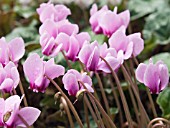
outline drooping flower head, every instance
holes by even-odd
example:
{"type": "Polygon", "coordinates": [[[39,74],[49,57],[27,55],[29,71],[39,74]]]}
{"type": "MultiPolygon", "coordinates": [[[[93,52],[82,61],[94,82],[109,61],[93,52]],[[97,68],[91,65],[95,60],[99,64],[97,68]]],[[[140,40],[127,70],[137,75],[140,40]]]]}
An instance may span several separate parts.
{"type": "Polygon", "coordinates": [[[46,62],[41,59],[39,55],[35,53],[35,54],[30,55],[26,60],[23,66],[25,75],[27,76],[30,83],[30,89],[31,89],[36,92],[44,92],[45,90],[48,86],[50,82],[47,78],[48,77],[52,79],[56,78],[62,75],[64,75],[65,70],[63,66],[57,65],[54,63],[54,59],[52,58],[46,62]]]}
{"type": "Polygon", "coordinates": [[[101,34],[101,33],[109,37],[117,30],[122,26],[125,26],[127,28],[128,25],[130,20],[130,14],[128,10],[122,12],[118,14],[117,13],[117,7],[115,7],[114,11],[108,10],[108,7],[107,6],[103,6],[100,10],[96,10],[98,9],[96,4],[94,4],[91,9],[90,12],[91,15],[90,20],[89,20],[93,31],[97,34],[101,34]]]}
{"type": "Polygon", "coordinates": [[[64,20],[68,17],[67,16],[71,14],[71,13],[70,9],[63,5],[55,5],[55,7],[53,3],[52,5],[49,1],[48,3],[42,3],[38,9],[37,10],[38,15],[39,13],[40,19],[40,20],[42,23],[46,21],[44,20],[50,19],[56,22],[63,20],[64,20]]]}
{"type": "Polygon", "coordinates": [[[154,65],[151,59],[150,60],[148,65],[147,65],[143,63],[140,63],[137,68],[136,71],[136,77],[138,81],[142,83],[149,88],[151,93],[156,94],[157,94],[164,89],[165,89],[168,84],[169,80],[169,75],[167,66],[161,61],[159,61],[155,64],[154,65]]]}
{"type": "Polygon", "coordinates": [[[97,69],[98,63],[100,58],[100,54],[99,45],[97,41],[92,42],[91,44],[88,42],[86,42],[80,51],[78,56],[80,61],[85,65],[87,70],[90,71],[96,71],[97,69]]]}
{"type": "MultiPolygon", "coordinates": [[[[57,23],[51,20],[46,20],[41,26],[39,30],[40,36],[40,44],[42,48],[42,53],[45,55],[54,57],[55,56],[62,50],[64,50],[64,44],[62,42],[58,42],[61,41],[60,38],[61,34],[65,36],[70,36],[78,33],[79,29],[77,25],[76,24],[72,24],[67,20],[65,20],[58,22],[57,23]]],[[[65,43],[67,40],[66,38],[66,40],[65,43]]],[[[63,38],[62,40],[64,40],[63,38]]]]}
{"type": "Polygon", "coordinates": [[[64,85],[64,88],[67,90],[69,95],[76,96],[76,95],[79,90],[84,89],[83,85],[80,83],[79,82],[79,81],[83,82],[85,86],[88,90],[90,92],[94,92],[93,88],[91,87],[92,85],[92,81],[90,77],[85,73],[82,73],[82,74],[77,71],[78,70],[71,69],[70,70],[69,69],[65,75],[64,75],[62,80],[64,85]]]}
{"type": "Polygon", "coordinates": [[[124,59],[129,59],[130,57],[139,55],[144,48],[144,42],[142,38],[141,39],[141,35],[140,33],[136,33],[126,36],[125,31],[125,27],[123,26],[114,33],[112,35],[109,39],[109,45],[110,47],[115,49],[117,52],[122,51],[124,55],[124,59]]]}
{"type": "Polygon", "coordinates": [[[10,61],[14,62],[16,64],[18,63],[19,59],[21,59],[23,56],[25,52],[25,47],[23,39],[18,37],[13,39],[9,42],[6,42],[6,40],[3,36],[1,39],[0,37],[0,63],[4,66],[10,61]]]}
{"type": "Polygon", "coordinates": [[[19,77],[19,73],[16,66],[13,62],[10,61],[4,68],[1,63],[0,66],[0,91],[4,92],[5,93],[11,93],[13,89],[14,89],[18,86],[20,78],[19,77]]]}
{"type": "Polygon", "coordinates": [[[20,99],[21,98],[17,95],[12,95],[14,96],[11,96],[5,100],[2,98],[0,98],[0,126],[6,127],[9,128],[16,128],[17,126],[20,127],[27,127],[20,117],[22,117],[27,123],[30,126],[36,121],[39,116],[41,112],[37,108],[29,107],[25,107],[20,109],[20,105],[22,98],[20,99]]]}

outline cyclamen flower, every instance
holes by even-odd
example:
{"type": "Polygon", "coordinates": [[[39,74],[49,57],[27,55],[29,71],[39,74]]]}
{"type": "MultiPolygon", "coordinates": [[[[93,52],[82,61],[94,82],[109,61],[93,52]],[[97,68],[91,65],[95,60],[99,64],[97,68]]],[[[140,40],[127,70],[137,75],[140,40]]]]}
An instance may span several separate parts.
{"type": "Polygon", "coordinates": [[[86,42],[80,51],[78,57],[80,61],[84,64],[85,64],[87,70],[90,71],[96,71],[97,69],[100,57],[100,53],[99,46],[97,41],[92,42],[91,44],[88,42],[86,42]]]}
{"type": "Polygon", "coordinates": [[[164,89],[165,89],[168,84],[169,80],[169,75],[167,66],[161,61],[159,61],[155,64],[153,64],[152,60],[150,60],[148,65],[144,64],[145,63],[140,63],[137,68],[136,71],[136,76],[137,80],[145,85],[149,88],[151,93],[157,94],[164,89]]]}
{"type": "Polygon", "coordinates": [[[61,33],[57,36],[56,41],[57,42],[59,43],[57,44],[62,44],[62,51],[63,49],[66,53],[66,55],[69,60],[75,61],[79,58],[77,57],[79,52],[83,45],[85,41],[90,41],[91,39],[88,33],[86,32],[81,32],[83,33],[75,34],[70,36],[64,33],[61,33]]]}
{"type": "MultiPolygon", "coordinates": [[[[104,59],[105,59],[112,69],[114,71],[115,71],[120,67],[124,60],[123,59],[123,52],[121,51],[120,50],[117,54],[117,51],[113,48],[108,48],[106,43],[105,43],[101,46],[100,47],[100,56],[104,59]]],[[[98,64],[98,70],[100,70],[104,72],[105,73],[111,73],[111,70],[104,60],[101,59],[98,64]]]]}
{"type": "Polygon", "coordinates": [[[58,22],[57,23],[51,20],[46,20],[42,25],[39,30],[40,36],[40,44],[42,48],[42,52],[43,54],[48,56],[52,56],[52,57],[57,55],[63,48],[62,49],[63,45],[64,44],[57,42],[57,37],[59,34],[60,33],[64,33],[68,35],[69,36],[74,35],[72,34],[77,34],[79,30],[78,26],[76,24],[72,24],[67,20],[65,20],[58,22]]]}
{"type": "Polygon", "coordinates": [[[102,71],[106,73],[110,73],[111,72],[108,66],[100,57],[104,58],[109,64],[111,66],[112,70],[116,70],[123,62],[123,53],[121,51],[117,53],[115,49],[113,48],[107,48],[107,44],[105,43],[102,45],[100,47],[97,41],[95,41],[90,44],[91,43],[86,42],[80,51],[78,56],[80,61],[84,64],[85,64],[87,70],[90,71],[102,71]]]}
{"type": "Polygon", "coordinates": [[[22,38],[18,38],[18,37],[13,39],[9,42],[7,43],[5,38],[3,37],[1,38],[0,39],[0,63],[4,66],[10,61],[14,62],[16,64],[18,63],[19,59],[21,59],[23,56],[25,52],[25,47],[24,42],[22,38]]]}
{"type": "Polygon", "coordinates": [[[141,39],[141,35],[140,33],[136,33],[126,36],[125,32],[125,28],[123,25],[121,28],[114,33],[112,35],[109,39],[109,46],[112,48],[116,49],[117,52],[121,51],[119,50],[123,51],[124,57],[124,59],[129,59],[132,55],[135,56],[139,55],[144,48],[144,42],[142,38],[141,39]]]}
{"type": "Polygon", "coordinates": [[[70,69],[70,71],[69,69],[65,75],[64,75],[62,80],[64,85],[64,87],[68,92],[69,95],[76,96],[77,92],[80,90],[84,89],[83,85],[80,83],[79,82],[79,81],[83,82],[86,87],[87,88],[89,92],[94,92],[93,88],[91,87],[92,85],[92,81],[90,77],[85,73],[81,74],[76,70],[72,69],[70,69]]]}
{"type": "Polygon", "coordinates": [[[38,15],[39,13],[40,19],[40,20],[42,23],[46,21],[44,20],[50,19],[56,22],[63,20],[64,20],[68,17],[67,16],[71,14],[71,13],[70,9],[63,5],[55,5],[55,6],[49,2],[47,3],[42,3],[38,9],[37,10],[38,15]]]}
{"type": "Polygon", "coordinates": [[[5,93],[11,93],[13,89],[15,89],[19,83],[20,77],[19,79],[19,74],[17,68],[14,63],[10,61],[4,68],[1,63],[0,66],[0,90],[5,93]]]}
{"type": "Polygon", "coordinates": [[[49,60],[46,62],[41,59],[39,55],[35,53],[35,54],[30,55],[26,60],[23,66],[25,75],[27,76],[30,83],[30,89],[31,89],[35,92],[44,92],[45,90],[48,86],[50,82],[48,78],[46,77],[53,79],[62,75],[64,75],[65,70],[63,66],[57,65],[54,63],[54,59],[53,58],[49,60]]]}
{"type": "Polygon", "coordinates": [[[37,108],[29,107],[25,107],[20,109],[20,105],[22,98],[20,99],[21,98],[17,95],[12,95],[14,96],[11,96],[5,100],[2,98],[0,98],[0,126],[6,127],[9,128],[16,128],[17,126],[20,127],[27,127],[20,117],[18,116],[21,116],[24,120],[30,126],[36,121],[39,116],[41,112],[37,108]]]}
{"type": "Polygon", "coordinates": [[[130,21],[130,15],[129,10],[124,11],[118,14],[117,13],[117,7],[115,7],[114,11],[109,11],[107,6],[102,7],[99,11],[96,4],[94,4],[91,9],[90,12],[91,15],[90,20],[89,20],[93,31],[97,34],[101,34],[102,33],[107,36],[109,37],[117,30],[122,26],[125,26],[127,28],[128,25],[130,21]]]}

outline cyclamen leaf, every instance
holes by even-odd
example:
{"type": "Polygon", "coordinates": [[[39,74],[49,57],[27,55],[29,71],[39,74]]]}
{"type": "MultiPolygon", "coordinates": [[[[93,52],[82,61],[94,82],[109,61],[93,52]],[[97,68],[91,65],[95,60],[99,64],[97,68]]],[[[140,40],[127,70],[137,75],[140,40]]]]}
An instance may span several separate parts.
{"type": "Polygon", "coordinates": [[[168,119],[170,119],[170,101],[169,103],[170,95],[170,87],[166,88],[163,92],[160,93],[157,99],[157,102],[159,106],[163,113],[162,112],[162,116],[168,119]]]}

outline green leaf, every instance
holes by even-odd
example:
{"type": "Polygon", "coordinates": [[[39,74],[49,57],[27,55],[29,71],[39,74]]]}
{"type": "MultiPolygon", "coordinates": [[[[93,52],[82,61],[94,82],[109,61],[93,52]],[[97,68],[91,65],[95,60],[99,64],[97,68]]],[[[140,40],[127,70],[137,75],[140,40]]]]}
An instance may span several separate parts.
{"type": "Polygon", "coordinates": [[[157,102],[159,106],[163,113],[162,112],[162,116],[168,119],[170,119],[170,101],[169,103],[170,97],[170,87],[167,87],[164,91],[160,93],[157,99],[157,102]]]}
{"type": "MultiPolygon", "coordinates": [[[[164,53],[157,54],[153,56],[152,55],[152,59],[154,63],[155,63],[160,60],[162,60],[167,66],[170,72],[170,60],[169,62],[170,57],[170,53],[166,52],[164,53]]],[[[148,63],[149,60],[147,60],[143,63],[148,63]]]]}
{"type": "Polygon", "coordinates": [[[155,11],[161,9],[165,9],[163,8],[168,7],[168,0],[130,0],[128,3],[128,9],[130,10],[131,14],[131,20],[135,20],[140,18],[155,11]]]}
{"type": "Polygon", "coordinates": [[[156,43],[159,44],[166,44],[170,43],[170,16],[169,18],[170,14],[170,9],[168,8],[163,9],[165,10],[161,10],[150,15],[146,18],[146,22],[144,27],[143,34],[145,39],[148,40],[152,38],[154,38],[156,43]]]}
{"type": "Polygon", "coordinates": [[[39,35],[37,29],[36,30],[35,26],[37,23],[36,19],[35,21],[34,19],[30,25],[25,27],[25,25],[23,28],[23,26],[15,28],[12,32],[7,35],[6,38],[8,41],[16,37],[22,37],[26,43],[29,42],[33,41],[37,42],[39,39],[39,35]]]}

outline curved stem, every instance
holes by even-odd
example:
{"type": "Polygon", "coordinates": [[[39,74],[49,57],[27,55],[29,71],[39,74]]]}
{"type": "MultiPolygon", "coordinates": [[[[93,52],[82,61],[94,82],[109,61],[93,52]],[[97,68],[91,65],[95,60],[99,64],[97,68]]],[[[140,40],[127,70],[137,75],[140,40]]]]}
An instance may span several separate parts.
{"type": "Polygon", "coordinates": [[[146,119],[149,123],[150,120],[144,108],[139,96],[136,90],[132,80],[128,74],[124,66],[122,65],[121,64],[121,68],[125,77],[127,78],[129,82],[136,97],[137,101],[141,108],[143,112],[143,114],[145,114],[146,119]]]}
{"type": "Polygon", "coordinates": [[[74,107],[70,100],[68,98],[57,84],[55,81],[47,76],[46,76],[53,84],[61,93],[61,94],[65,99],[67,102],[75,117],[77,121],[81,128],[83,128],[83,125],[74,107]]]}
{"type": "Polygon", "coordinates": [[[116,82],[118,90],[120,94],[121,99],[123,104],[124,111],[126,116],[126,118],[128,122],[129,127],[132,128],[133,128],[133,126],[131,116],[129,110],[128,103],[127,105],[126,99],[121,86],[120,83],[120,82],[115,72],[115,70],[114,72],[109,64],[104,58],[100,57],[107,65],[111,71],[112,74],[116,82]]]}
{"type": "Polygon", "coordinates": [[[87,92],[87,93],[89,96],[90,97],[94,100],[101,112],[104,117],[109,121],[110,125],[112,128],[116,128],[115,124],[113,122],[109,116],[107,114],[103,108],[98,100],[89,92],[83,82],[79,81],[85,89],[84,91],[87,92]]]}
{"type": "Polygon", "coordinates": [[[100,122],[101,128],[104,128],[104,125],[99,112],[96,105],[94,101],[91,97],[89,97],[92,104],[95,110],[97,116],[100,122]]]}
{"type": "Polygon", "coordinates": [[[153,123],[158,121],[158,122],[162,121],[168,124],[169,125],[170,125],[170,121],[166,119],[162,118],[156,118],[152,120],[151,120],[148,125],[147,128],[150,128],[151,127],[153,123]]]}
{"type": "Polygon", "coordinates": [[[67,114],[69,120],[70,126],[72,128],[74,128],[74,124],[72,119],[71,114],[66,101],[64,98],[64,97],[61,96],[60,100],[62,103],[67,114]]]}
{"type": "Polygon", "coordinates": [[[88,107],[92,115],[92,116],[98,127],[99,128],[100,128],[100,125],[94,112],[87,98],[86,93],[84,96],[84,100],[88,107]]]}
{"type": "Polygon", "coordinates": [[[99,85],[102,96],[104,101],[107,112],[111,118],[111,115],[109,107],[108,101],[106,97],[106,95],[104,91],[103,85],[101,80],[100,77],[96,71],[95,74],[97,78],[99,85]]]}
{"type": "Polygon", "coordinates": [[[88,128],[90,128],[89,118],[88,117],[88,111],[87,106],[84,101],[84,108],[85,116],[87,127],[88,128]]]}
{"type": "Polygon", "coordinates": [[[118,97],[114,88],[114,84],[113,84],[110,74],[109,76],[110,83],[112,90],[113,94],[116,102],[116,104],[118,108],[119,113],[119,117],[121,128],[123,124],[123,119],[122,114],[123,116],[121,109],[120,103],[118,97]]]}

